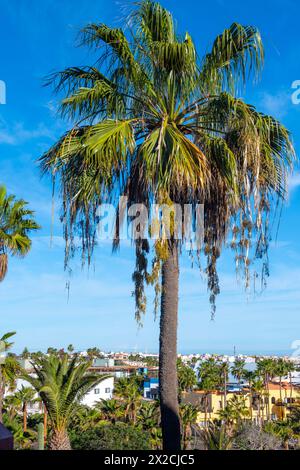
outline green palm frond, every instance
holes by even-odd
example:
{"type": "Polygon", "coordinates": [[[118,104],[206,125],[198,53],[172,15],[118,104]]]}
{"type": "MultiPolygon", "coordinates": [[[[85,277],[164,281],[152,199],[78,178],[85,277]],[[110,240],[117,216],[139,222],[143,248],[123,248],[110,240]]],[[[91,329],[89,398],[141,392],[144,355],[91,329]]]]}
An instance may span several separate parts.
{"type": "Polygon", "coordinates": [[[164,72],[171,73],[169,72],[181,73],[185,76],[188,74],[195,73],[196,65],[196,54],[195,47],[191,38],[187,33],[184,42],[153,42],[151,46],[151,52],[153,55],[153,59],[156,66],[160,73],[164,72]]]}
{"type": "Polygon", "coordinates": [[[173,18],[170,12],[164,8],[157,2],[153,2],[149,0],[139,2],[141,3],[137,6],[140,7],[131,14],[130,19],[137,27],[137,31],[138,37],[143,37],[148,46],[150,46],[155,42],[173,42],[175,39],[175,30],[173,18]]]}
{"type": "Polygon", "coordinates": [[[78,88],[83,87],[93,87],[96,82],[103,81],[112,87],[112,82],[95,67],[85,66],[87,67],[70,67],[60,72],[56,72],[52,74],[47,77],[45,85],[54,84],[56,92],[62,91],[63,90],[67,92],[67,96],[73,94],[78,88]]]}
{"type": "Polygon", "coordinates": [[[0,186],[0,282],[3,280],[7,272],[8,260],[8,254],[15,256],[25,256],[31,248],[31,241],[29,237],[30,232],[40,228],[34,219],[34,212],[27,208],[27,202],[21,199],[17,200],[14,195],[7,195],[6,189],[4,186],[0,186]]]}
{"type": "Polygon", "coordinates": [[[55,429],[62,427],[66,427],[71,414],[75,406],[91,388],[109,376],[93,374],[88,371],[92,362],[83,362],[75,355],[70,361],[67,355],[60,357],[56,355],[49,356],[44,356],[33,363],[34,375],[25,374],[24,379],[30,383],[39,395],[47,410],[50,419],[55,429]]]}
{"type": "Polygon", "coordinates": [[[257,75],[261,70],[264,58],[264,54],[262,42],[260,34],[258,30],[251,26],[244,26],[234,22],[229,28],[224,30],[222,34],[218,36],[214,42],[211,52],[205,56],[202,67],[200,78],[203,88],[206,92],[217,93],[226,88],[233,92],[239,79],[245,84],[247,77],[247,73],[253,72],[257,75]]]}
{"type": "Polygon", "coordinates": [[[106,160],[117,167],[121,164],[126,161],[128,153],[133,153],[135,148],[135,141],[132,126],[133,120],[119,121],[107,120],[90,127],[84,139],[83,144],[87,149],[88,158],[93,162],[96,162],[106,160]]]}
{"type": "Polygon", "coordinates": [[[93,117],[97,115],[101,116],[105,111],[105,114],[112,115],[118,114],[124,112],[124,103],[121,96],[116,92],[116,88],[103,80],[99,80],[94,83],[92,87],[80,87],[71,95],[62,101],[62,115],[66,116],[66,115],[73,119],[78,115],[79,116],[93,117]]]}

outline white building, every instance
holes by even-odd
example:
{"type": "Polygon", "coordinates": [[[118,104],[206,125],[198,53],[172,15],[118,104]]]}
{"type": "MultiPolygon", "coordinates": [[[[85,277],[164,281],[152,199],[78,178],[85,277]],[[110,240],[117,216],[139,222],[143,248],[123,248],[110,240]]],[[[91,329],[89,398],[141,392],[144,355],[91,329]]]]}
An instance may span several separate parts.
{"type": "Polygon", "coordinates": [[[84,405],[86,405],[93,408],[94,404],[100,400],[106,399],[104,400],[112,399],[113,395],[114,383],[114,377],[108,377],[100,382],[91,389],[84,397],[81,402],[84,405]]]}
{"type": "MultiPolygon", "coordinates": [[[[109,377],[100,382],[96,385],[85,395],[81,401],[82,404],[91,407],[95,406],[95,403],[102,399],[110,399],[113,397],[114,381],[114,377],[109,377]]],[[[6,391],[5,396],[11,395],[22,388],[22,386],[27,387],[31,387],[31,385],[26,381],[22,379],[17,379],[16,383],[16,387],[14,391],[6,391]]],[[[33,403],[28,405],[28,414],[33,414],[42,412],[42,403],[33,403]]],[[[38,397],[37,393],[35,397],[38,397]]]]}

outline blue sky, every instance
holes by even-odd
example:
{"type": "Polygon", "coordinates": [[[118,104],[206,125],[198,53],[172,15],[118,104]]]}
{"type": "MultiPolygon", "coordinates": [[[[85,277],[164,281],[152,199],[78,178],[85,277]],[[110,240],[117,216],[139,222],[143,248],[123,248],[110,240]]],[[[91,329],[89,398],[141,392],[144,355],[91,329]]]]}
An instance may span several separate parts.
{"type": "MultiPolygon", "coordinates": [[[[36,160],[65,130],[66,125],[55,116],[57,99],[48,88],[42,86],[43,78],[48,74],[71,65],[91,64],[94,58],[88,51],[73,46],[80,28],[90,22],[104,22],[118,26],[124,3],[118,3],[113,0],[82,1],[76,0],[0,0],[1,19],[0,38],[1,50],[0,79],[5,81],[7,88],[7,105],[0,105],[0,182],[6,184],[8,190],[27,200],[36,212],[38,220],[43,228],[34,238],[32,251],[25,260],[11,260],[7,278],[0,286],[1,312],[0,331],[17,330],[16,351],[28,346],[30,350],[45,349],[50,345],[60,347],[73,343],[78,350],[95,345],[106,350],[119,350],[132,349],[156,351],[158,343],[158,321],[154,321],[152,310],[152,294],[149,290],[149,307],[142,329],[138,330],[134,317],[131,276],[134,265],[133,251],[125,245],[118,255],[112,255],[108,243],[97,248],[94,270],[82,272],[79,264],[74,261],[69,300],[66,289],[67,275],[63,269],[63,250],[62,231],[56,206],[53,245],[50,249],[51,203],[51,185],[49,180],[41,179],[36,160]]],[[[300,338],[300,290],[300,227],[299,223],[300,175],[297,171],[290,182],[290,195],[283,212],[277,243],[273,243],[270,252],[271,275],[267,291],[255,297],[246,295],[242,285],[236,285],[233,261],[226,255],[220,261],[221,292],[215,320],[211,321],[206,287],[197,269],[192,270],[187,259],[182,259],[180,293],[179,334],[179,350],[184,351],[232,351],[234,344],[239,351],[257,352],[290,350],[292,342],[300,338]]],[[[261,81],[255,86],[250,84],[244,96],[261,110],[278,118],[292,131],[296,148],[300,146],[299,127],[300,107],[291,103],[292,82],[300,78],[298,45],[299,41],[298,1],[252,0],[251,4],[230,0],[213,0],[205,2],[167,0],[162,3],[173,12],[181,32],[189,30],[200,52],[206,52],[215,36],[234,21],[257,26],[262,34],[266,51],[266,63],[261,81]]]]}

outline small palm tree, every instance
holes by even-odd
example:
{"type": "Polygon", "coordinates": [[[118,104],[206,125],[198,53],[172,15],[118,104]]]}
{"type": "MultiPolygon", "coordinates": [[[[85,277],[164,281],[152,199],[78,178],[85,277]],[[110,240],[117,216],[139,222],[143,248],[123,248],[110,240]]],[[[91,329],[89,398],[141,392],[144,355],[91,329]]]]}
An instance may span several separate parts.
{"type": "Polygon", "coordinates": [[[185,365],[181,360],[178,360],[177,367],[178,383],[179,397],[181,396],[182,392],[184,392],[192,390],[194,386],[195,386],[197,382],[197,378],[195,373],[193,369],[189,366],[185,365]]]}
{"type": "Polygon", "coordinates": [[[32,364],[34,369],[34,375],[26,374],[24,377],[34,388],[39,395],[47,411],[48,417],[50,421],[52,432],[49,446],[51,450],[68,450],[71,448],[67,429],[68,423],[76,405],[83,397],[94,385],[107,378],[108,376],[92,374],[87,371],[92,363],[80,361],[76,356],[70,361],[67,354],[62,357],[55,355],[49,355],[37,360],[32,364]]]}
{"type": "Polygon", "coordinates": [[[21,406],[21,403],[18,397],[14,394],[8,394],[4,399],[3,403],[4,415],[5,413],[7,419],[11,420],[17,416],[21,406]]]}
{"type": "Polygon", "coordinates": [[[149,432],[151,437],[151,445],[153,449],[160,449],[162,442],[162,438],[160,426],[160,418],[159,401],[154,401],[152,402],[143,402],[139,410],[138,417],[138,423],[142,425],[143,429],[149,432]]]}
{"type": "Polygon", "coordinates": [[[3,281],[7,273],[8,265],[8,254],[15,256],[25,256],[29,251],[31,247],[31,241],[29,237],[29,233],[40,228],[34,219],[34,212],[27,208],[27,203],[23,200],[17,200],[14,195],[7,195],[6,188],[2,185],[0,188],[0,282],[3,281]]]}
{"type": "Polygon", "coordinates": [[[123,406],[118,400],[114,399],[110,399],[108,400],[102,400],[95,404],[96,409],[100,411],[100,416],[101,414],[102,419],[109,421],[113,424],[120,420],[124,417],[125,413],[124,407],[123,406]]]}
{"type": "Polygon", "coordinates": [[[35,403],[40,400],[36,397],[36,391],[31,387],[25,387],[22,385],[21,389],[16,392],[15,395],[16,399],[20,402],[22,410],[23,416],[23,428],[24,434],[27,430],[27,411],[28,405],[35,403]]]}
{"type": "Polygon", "coordinates": [[[128,419],[131,419],[133,422],[133,424],[136,424],[137,418],[137,411],[139,408],[142,400],[142,396],[140,388],[137,381],[134,377],[129,379],[125,378],[121,378],[116,384],[114,390],[114,394],[124,400],[125,404],[125,413],[128,419]]]}
{"type": "Polygon", "coordinates": [[[182,433],[182,438],[183,448],[184,450],[188,449],[190,442],[192,434],[192,427],[197,421],[198,412],[198,408],[189,403],[185,403],[180,405],[180,413],[182,433]]]}
{"type": "Polygon", "coordinates": [[[87,349],[87,354],[89,359],[93,359],[100,358],[101,356],[101,352],[99,348],[95,347],[87,349]]]}
{"type": "Polygon", "coordinates": [[[208,426],[200,432],[201,439],[204,445],[206,450],[229,450],[232,445],[232,436],[228,433],[227,428],[223,425],[216,422],[210,422],[208,426]]]}
{"type": "Polygon", "coordinates": [[[74,346],[71,344],[69,344],[67,348],[68,353],[72,354],[74,351],[74,346]]]}
{"type": "Polygon", "coordinates": [[[74,407],[74,412],[73,412],[68,424],[68,431],[79,433],[88,429],[88,428],[97,426],[102,423],[103,423],[100,411],[95,408],[91,408],[88,406],[81,404],[76,404],[74,407]]]}
{"type": "Polygon", "coordinates": [[[36,434],[33,430],[29,429],[24,433],[23,427],[20,421],[16,415],[15,416],[7,415],[5,413],[5,418],[4,422],[6,427],[12,432],[14,439],[14,449],[30,449],[33,443],[36,438],[36,434]]]}
{"type": "Polygon", "coordinates": [[[249,411],[246,405],[246,401],[244,397],[241,397],[235,394],[228,402],[225,408],[218,412],[221,420],[230,425],[237,424],[239,425],[244,419],[249,417],[249,411]]]}
{"type": "Polygon", "coordinates": [[[237,380],[239,385],[241,385],[241,381],[245,374],[245,360],[237,358],[234,363],[231,369],[231,371],[233,375],[237,380]]]}
{"type": "Polygon", "coordinates": [[[0,339],[1,352],[0,350],[0,423],[2,423],[2,417],[3,401],[5,392],[7,387],[13,388],[17,376],[20,372],[21,368],[19,364],[13,356],[5,356],[13,344],[14,343],[7,341],[16,334],[14,332],[10,332],[5,334],[0,339]]]}
{"type": "Polygon", "coordinates": [[[21,358],[26,360],[27,359],[31,358],[30,357],[30,352],[27,347],[25,347],[21,354],[21,358]]]}
{"type": "Polygon", "coordinates": [[[293,429],[288,421],[280,421],[276,422],[269,422],[266,424],[264,429],[269,433],[278,437],[282,440],[282,443],[285,450],[289,450],[289,443],[291,439],[295,439],[297,437],[293,429]]]}

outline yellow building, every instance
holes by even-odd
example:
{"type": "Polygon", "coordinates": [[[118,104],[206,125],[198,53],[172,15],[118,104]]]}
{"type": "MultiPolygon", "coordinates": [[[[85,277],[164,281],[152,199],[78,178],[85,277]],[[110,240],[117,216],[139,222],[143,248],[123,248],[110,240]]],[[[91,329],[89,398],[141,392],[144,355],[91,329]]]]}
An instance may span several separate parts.
{"type": "MultiPolygon", "coordinates": [[[[266,390],[259,394],[246,389],[241,392],[227,392],[226,397],[227,404],[230,404],[232,399],[236,400],[238,398],[243,399],[248,412],[246,419],[250,419],[256,422],[266,420],[267,418],[275,420],[285,418],[289,412],[290,405],[300,402],[300,388],[284,383],[280,387],[279,383],[271,382],[268,387],[268,393],[266,390]]],[[[183,394],[183,402],[187,403],[191,403],[199,408],[198,419],[198,424],[202,426],[205,422],[220,418],[219,412],[225,409],[225,400],[224,393],[220,391],[212,391],[208,392],[199,390],[183,394]]]]}

